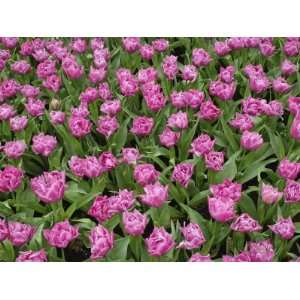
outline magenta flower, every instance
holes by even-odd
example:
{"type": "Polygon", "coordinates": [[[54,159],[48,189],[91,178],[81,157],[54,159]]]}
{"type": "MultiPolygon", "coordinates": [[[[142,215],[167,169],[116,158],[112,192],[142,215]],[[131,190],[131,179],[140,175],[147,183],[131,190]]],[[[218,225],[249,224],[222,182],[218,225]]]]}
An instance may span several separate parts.
{"type": "Polygon", "coordinates": [[[160,174],[155,168],[152,164],[139,164],[135,166],[133,175],[135,180],[142,186],[145,186],[149,184],[154,184],[157,180],[160,174]]]}
{"type": "Polygon", "coordinates": [[[296,203],[300,202],[300,183],[297,182],[292,180],[287,180],[287,183],[285,188],[283,192],[285,201],[287,203],[296,203]]]}
{"type": "Polygon", "coordinates": [[[28,123],[28,120],[26,116],[17,116],[10,118],[9,122],[10,128],[13,132],[19,132],[25,129],[28,123]]]}
{"type": "Polygon", "coordinates": [[[49,244],[53,247],[62,248],[66,248],[72,240],[76,239],[79,235],[79,231],[77,227],[71,225],[68,220],[65,221],[57,223],[50,229],[44,229],[43,233],[45,238],[49,244]]]}
{"type": "Polygon", "coordinates": [[[122,158],[123,162],[127,163],[128,164],[135,164],[140,157],[140,153],[139,153],[138,149],[134,148],[122,148],[122,158]]]}
{"type": "Polygon", "coordinates": [[[202,244],[204,244],[206,240],[204,235],[199,225],[194,223],[191,223],[181,228],[181,231],[185,239],[185,240],[181,242],[178,246],[178,248],[191,249],[199,248],[202,244]]]}
{"type": "Polygon", "coordinates": [[[31,250],[27,251],[23,251],[19,253],[19,255],[16,259],[17,262],[45,262],[47,261],[47,257],[46,253],[44,249],[42,249],[38,251],[33,251],[31,250]]]}
{"type": "Polygon", "coordinates": [[[183,67],[182,74],[182,79],[188,81],[192,82],[196,81],[198,74],[197,68],[193,65],[186,65],[183,67]]]}
{"type": "Polygon", "coordinates": [[[45,172],[41,175],[37,177],[32,178],[30,182],[31,188],[34,193],[42,202],[49,203],[53,203],[62,200],[64,195],[65,187],[65,172],[53,171],[51,172],[45,172]]]}
{"type": "Polygon", "coordinates": [[[277,223],[268,227],[275,233],[279,235],[284,239],[288,240],[292,238],[294,236],[296,229],[291,217],[290,217],[286,219],[282,218],[278,219],[277,223]]]}
{"type": "Polygon", "coordinates": [[[130,53],[133,53],[140,49],[140,38],[136,37],[127,37],[122,39],[123,46],[126,51],[130,53]]]}
{"type": "Polygon", "coordinates": [[[24,153],[27,147],[26,143],[22,140],[18,140],[14,141],[6,142],[3,148],[3,150],[6,156],[11,159],[19,159],[24,153]]]}
{"type": "Polygon", "coordinates": [[[164,39],[157,39],[153,41],[152,40],[152,45],[155,50],[155,51],[159,52],[163,52],[167,50],[169,46],[169,44],[168,40],[164,39]]]}
{"type": "Polygon", "coordinates": [[[233,200],[235,202],[239,202],[240,199],[242,194],[242,185],[238,183],[232,182],[231,180],[225,179],[223,183],[212,185],[211,184],[209,188],[214,197],[229,198],[233,200]]]}
{"type": "Polygon", "coordinates": [[[163,131],[159,136],[160,144],[168,148],[174,147],[176,143],[177,143],[180,138],[180,132],[176,132],[167,127],[163,130],[163,131]]]}
{"type": "Polygon", "coordinates": [[[190,257],[189,262],[212,262],[210,255],[202,255],[199,253],[195,253],[190,257]]]}
{"type": "Polygon", "coordinates": [[[190,153],[191,151],[194,155],[199,156],[204,155],[208,153],[213,149],[215,142],[215,140],[213,140],[206,134],[202,134],[195,139],[194,139],[191,145],[191,148],[190,153]]]}
{"type": "Polygon", "coordinates": [[[286,179],[290,179],[293,180],[297,178],[299,174],[300,170],[300,164],[298,163],[289,161],[286,157],[285,159],[281,160],[278,167],[278,172],[280,176],[286,179]]]}
{"type": "Polygon", "coordinates": [[[243,131],[240,142],[242,147],[246,150],[252,151],[256,150],[261,147],[263,143],[263,139],[261,135],[258,133],[257,132],[243,131]]]}
{"type": "Polygon", "coordinates": [[[223,258],[223,262],[251,262],[251,259],[248,251],[244,251],[239,254],[235,256],[224,255],[223,258]]]}
{"type": "Polygon", "coordinates": [[[207,66],[212,60],[210,56],[207,51],[201,48],[194,48],[192,52],[192,61],[193,63],[196,67],[207,66]]]}
{"type": "Polygon", "coordinates": [[[194,166],[192,163],[180,163],[175,166],[172,174],[171,179],[172,180],[177,182],[184,187],[187,187],[191,178],[193,174],[194,166]]]}
{"type": "Polygon", "coordinates": [[[264,241],[256,242],[250,242],[249,245],[249,254],[252,262],[270,262],[272,261],[274,256],[275,256],[275,252],[273,248],[273,246],[270,240],[262,240],[264,241]]]}
{"type": "Polygon", "coordinates": [[[130,131],[134,134],[141,137],[146,136],[150,134],[154,125],[154,121],[152,118],[146,117],[136,117],[133,121],[133,123],[132,127],[130,131]]]}
{"type": "Polygon", "coordinates": [[[102,134],[106,137],[108,138],[119,128],[119,124],[115,116],[109,117],[111,116],[103,116],[99,118],[97,122],[97,131],[102,134]]]}
{"type": "Polygon", "coordinates": [[[162,227],[158,228],[159,227],[155,227],[149,238],[145,239],[147,250],[150,256],[161,256],[167,254],[175,245],[175,243],[171,235],[162,227]]]}
{"type": "Polygon", "coordinates": [[[280,191],[276,188],[270,185],[266,184],[263,183],[261,193],[262,201],[267,204],[272,204],[277,202],[282,198],[283,194],[282,192],[278,192],[280,191]]]}
{"type": "Polygon", "coordinates": [[[216,221],[223,222],[223,223],[231,220],[235,218],[236,215],[235,210],[235,202],[231,198],[219,197],[209,197],[208,200],[208,204],[209,212],[212,218],[216,220],[216,221]]]}
{"type": "Polygon", "coordinates": [[[250,116],[247,114],[236,113],[235,116],[235,118],[230,121],[229,124],[233,127],[237,129],[238,129],[243,132],[243,131],[247,131],[251,129],[254,125],[254,124],[250,116]]]}
{"type": "Polygon", "coordinates": [[[214,103],[210,100],[203,102],[200,107],[200,110],[197,115],[198,115],[198,117],[204,120],[210,121],[214,121],[218,119],[222,114],[222,112],[216,105],[215,107],[214,103]]]}
{"type": "Polygon", "coordinates": [[[50,120],[53,125],[64,124],[65,120],[65,113],[61,111],[51,111],[50,114],[50,120]]]}
{"type": "Polygon", "coordinates": [[[118,161],[114,155],[110,152],[102,152],[99,157],[98,160],[100,164],[100,165],[101,172],[104,172],[109,171],[113,169],[118,165],[118,161]]]}
{"type": "Polygon", "coordinates": [[[104,258],[107,254],[113,247],[114,243],[114,234],[100,224],[92,229],[90,233],[89,238],[91,245],[91,259],[93,259],[104,258]]]}
{"type": "Polygon", "coordinates": [[[286,59],[282,62],[281,67],[281,71],[283,75],[288,76],[292,75],[297,72],[297,66],[289,60],[287,59],[286,59]]]}
{"type": "Polygon", "coordinates": [[[34,136],[32,139],[33,144],[32,145],[32,149],[34,153],[40,155],[48,157],[46,156],[48,156],[53,152],[57,145],[57,141],[55,136],[47,135],[43,134],[45,133],[41,133],[39,134],[34,136]]]}
{"type": "Polygon", "coordinates": [[[70,131],[72,135],[78,138],[81,138],[87,135],[91,132],[92,124],[89,120],[83,117],[81,117],[71,116],[69,119],[68,124],[70,131]]]}
{"type": "Polygon", "coordinates": [[[117,113],[121,111],[121,102],[117,99],[115,100],[113,100],[107,101],[102,104],[100,108],[100,111],[108,115],[113,116],[117,114],[117,113]]]}
{"type": "Polygon", "coordinates": [[[262,230],[262,226],[248,214],[246,213],[244,213],[239,216],[236,219],[231,225],[230,228],[235,231],[244,232],[253,232],[262,230]]]}
{"type": "Polygon", "coordinates": [[[211,151],[210,152],[204,155],[205,160],[205,164],[207,168],[213,171],[219,171],[223,169],[224,159],[224,154],[223,152],[211,151]]]}
{"type": "Polygon", "coordinates": [[[177,57],[173,55],[170,56],[166,56],[163,61],[162,67],[163,71],[166,76],[168,80],[174,80],[178,72],[177,57]]]}
{"type": "Polygon", "coordinates": [[[158,182],[157,182],[153,184],[149,184],[145,186],[144,185],[144,190],[145,194],[141,196],[141,202],[142,202],[147,205],[153,207],[160,207],[167,201],[168,197],[168,186],[164,186],[158,182]]]}
{"type": "Polygon", "coordinates": [[[8,228],[9,234],[8,238],[14,246],[20,247],[21,246],[28,242],[33,236],[35,232],[35,228],[32,226],[28,224],[24,224],[17,222],[8,222],[8,228]]]}
{"type": "Polygon", "coordinates": [[[179,112],[172,114],[168,119],[167,125],[172,128],[185,129],[188,127],[188,116],[186,112],[183,112],[179,111],[179,112]]]}
{"type": "Polygon", "coordinates": [[[148,220],[147,221],[147,216],[145,214],[141,214],[136,208],[133,212],[124,211],[122,219],[125,231],[130,235],[135,236],[141,235],[144,233],[148,220]]]}
{"type": "Polygon", "coordinates": [[[14,191],[21,185],[23,177],[23,171],[20,169],[16,167],[12,166],[7,166],[2,170],[0,170],[0,192],[10,192],[14,191]]]}

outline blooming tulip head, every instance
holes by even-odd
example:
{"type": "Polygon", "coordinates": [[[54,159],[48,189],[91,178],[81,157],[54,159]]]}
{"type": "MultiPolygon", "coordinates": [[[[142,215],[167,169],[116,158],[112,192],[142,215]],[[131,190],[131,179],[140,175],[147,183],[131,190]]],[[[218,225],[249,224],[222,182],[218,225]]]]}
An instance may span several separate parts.
{"type": "Polygon", "coordinates": [[[166,254],[174,247],[175,243],[171,235],[162,227],[155,227],[153,231],[149,237],[145,241],[147,249],[148,252],[150,256],[161,256],[166,254]]]}
{"type": "Polygon", "coordinates": [[[157,182],[153,184],[149,184],[144,187],[145,194],[141,196],[141,200],[143,203],[152,207],[160,207],[167,201],[168,195],[168,186],[164,186],[162,185],[158,182],[157,182]]]}
{"type": "Polygon", "coordinates": [[[292,217],[290,217],[286,219],[282,218],[279,219],[276,224],[272,225],[269,226],[270,229],[275,233],[281,236],[282,238],[287,240],[292,238],[294,236],[296,229],[296,228],[291,218],[292,217]]]}
{"type": "Polygon", "coordinates": [[[144,233],[148,220],[147,221],[147,216],[141,213],[137,210],[131,211],[133,212],[124,211],[122,221],[123,219],[123,223],[125,231],[130,235],[135,236],[141,235],[144,233]]]}
{"type": "Polygon", "coordinates": [[[64,195],[65,187],[65,172],[53,171],[51,172],[45,172],[41,175],[37,177],[31,179],[30,185],[32,190],[37,197],[43,202],[48,203],[53,203],[62,200],[64,195]]]}
{"type": "Polygon", "coordinates": [[[194,165],[190,163],[181,163],[176,165],[173,171],[171,179],[177,182],[184,187],[187,187],[192,176],[193,175],[194,165]]]}
{"type": "Polygon", "coordinates": [[[191,249],[199,248],[202,244],[204,244],[206,240],[204,235],[199,225],[195,223],[191,223],[181,228],[181,231],[185,239],[185,240],[181,242],[178,246],[178,248],[191,249]]]}
{"type": "Polygon", "coordinates": [[[45,238],[49,244],[53,247],[62,248],[66,248],[72,240],[76,239],[79,235],[79,231],[77,227],[71,225],[68,220],[65,221],[57,223],[50,229],[44,229],[43,233],[45,238]]]}

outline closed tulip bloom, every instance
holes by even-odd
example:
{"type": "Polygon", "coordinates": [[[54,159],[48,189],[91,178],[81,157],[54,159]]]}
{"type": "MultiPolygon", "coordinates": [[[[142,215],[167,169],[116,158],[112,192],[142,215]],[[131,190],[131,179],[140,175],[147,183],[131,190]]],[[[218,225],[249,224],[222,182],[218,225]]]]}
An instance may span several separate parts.
{"type": "Polygon", "coordinates": [[[6,156],[11,159],[19,159],[24,153],[27,147],[27,146],[23,140],[16,140],[18,141],[14,141],[6,142],[4,146],[3,150],[6,156]]]}
{"type": "Polygon", "coordinates": [[[42,249],[38,251],[27,250],[29,251],[24,251],[20,252],[17,258],[16,257],[16,262],[45,262],[47,261],[47,257],[46,253],[44,249],[42,249]]]}
{"type": "Polygon", "coordinates": [[[253,98],[254,97],[248,97],[248,98],[242,101],[242,109],[244,114],[247,114],[251,116],[256,116],[261,115],[264,111],[264,107],[266,103],[266,100],[253,98]]]}
{"type": "Polygon", "coordinates": [[[78,63],[75,58],[70,57],[66,56],[68,57],[63,58],[62,63],[62,68],[67,77],[72,80],[79,79],[84,74],[84,70],[83,66],[78,63]]]}
{"type": "Polygon", "coordinates": [[[64,195],[65,187],[65,172],[53,171],[51,172],[44,172],[42,175],[32,178],[30,184],[31,188],[34,193],[42,202],[47,203],[53,203],[62,200],[64,195]]]}
{"type": "Polygon", "coordinates": [[[11,98],[15,97],[20,88],[20,86],[18,82],[16,80],[12,79],[6,79],[2,81],[0,85],[0,91],[2,95],[4,98],[5,99],[11,98]]]}
{"type": "Polygon", "coordinates": [[[298,141],[300,140],[300,112],[297,112],[296,116],[295,116],[290,129],[290,134],[292,137],[293,138],[298,141]]]}
{"type": "Polygon", "coordinates": [[[197,79],[198,73],[197,68],[193,65],[186,65],[183,67],[182,74],[182,79],[188,81],[193,82],[197,79]]]}
{"type": "Polygon", "coordinates": [[[299,183],[296,181],[291,180],[287,180],[287,183],[283,193],[284,193],[284,198],[286,203],[299,203],[300,201],[300,183],[299,183]]]}
{"type": "Polygon", "coordinates": [[[194,109],[198,109],[204,101],[205,99],[205,95],[202,91],[194,89],[191,89],[185,92],[184,93],[185,103],[190,107],[194,109]]]}
{"type": "Polygon", "coordinates": [[[195,139],[194,139],[191,145],[191,149],[190,152],[197,156],[200,156],[208,153],[213,149],[215,142],[215,140],[212,140],[209,135],[205,134],[202,134],[195,139]]]}
{"type": "Polygon", "coordinates": [[[288,76],[292,75],[297,72],[297,66],[289,60],[287,59],[286,59],[282,62],[281,67],[281,71],[283,75],[288,76]]]}
{"type": "Polygon", "coordinates": [[[113,232],[111,232],[103,226],[102,225],[98,225],[92,229],[89,236],[89,240],[91,244],[91,259],[93,259],[104,258],[113,247],[114,243],[114,236],[113,232]]]}
{"type": "Polygon", "coordinates": [[[72,135],[78,138],[81,138],[87,135],[91,132],[92,127],[92,123],[87,119],[83,117],[76,117],[72,116],[69,118],[68,125],[68,126],[72,135]]]}
{"type": "Polygon", "coordinates": [[[168,119],[167,125],[172,128],[184,129],[188,127],[188,116],[186,112],[183,112],[179,111],[179,112],[172,114],[168,119]]]}
{"type": "Polygon", "coordinates": [[[214,121],[218,119],[222,114],[222,112],[216,105],[215,107],[214,103],[210,100],[203,102],[200,107],[200,110],[197,115],[198,115],[198,117],[204,120],[210,121],[214,121]]]}
{"type": "Polygon", "coordinates": [[[235,82],[227,83],[225,83],[220,80],[215,80],[217,81],[212,81],[209,86],[209,91],[210,95],[215,96],[219,98],[224,101],[229,100],[230,100],[234,97],[235,89],[236,91],[236,86],[235,82]]]}
{"type": "Polygon", "coordinates": [[[32,139],[33,144],[32,145],[32,149],[35,154],[39,154],[43,156],[48,156],[53,152],[57,145],[57,141],[55,136],[47,135],[43,134],[45,133],[41,133],[39,134],[34,136],[32,139]]]}
{"type": "Polygon", "coordinates": [[[118,99],[114,100],[107,101],[102,104],[100,108],[100,111],[108,115],[113,116],[117,114],[117,113],[121,111],[121,104],[120,100],[116,100],[118,99]]]}
{"type": "Polygon", "coordinates": [[[149,184],[144,187],[144,190],[145,194],[141,196],[141,202],[142,202],[147,205],[153,207],[160,207],[167,201],[168,197],[168,186],[164,186],[158,182],[157,182],[153,184],[149,184]]]}
{"type": "Polygon", "coordinates": [[[266,91],[270,86],[270,81],[265,74],[261,74],[263,75],[255,76],[250,77],[249,82],[250,90],[256,93],[261,93],[266,91]]]}
{"type": "Polygon", "coordinates": [[[88,211],[88,215],[94,217],[97,221],[101,223],[106,221],[110,219],[116,212],[116,211],[112,209],[111,199],[107,196],[97,196],[94,200],[94,201],[92,205],[88,211]]]}
{"type": "Polygon", "coordinates": [[[254,123],[249,115],[247,114],[236,113],[235,116],[235,118],[230,121],[229,124],[233,127],[237,129],[238,129],[243,132],[243,131],[247,131],[251,129],[254,125],[254,123]]]}
{"type": "Polygon", "coordinates": [[[118,165],[118,161],[116,157],[113,154],[113,153],[106,151],[108,152],[102,152],[98,158],[98,160],[100,164],[101,172],[104,172],[109,171],[113,169],[118,165]]]}
{"type": "Polygon", "coordinates": [[[212,262],[210,255],[203,255],[199,253],[194,253],[190,258],[188,261],[191,262],[212,262]]]}
{"type": "Polygon", "coordinates": [[[262,226],[254,219],[248,214],[246,213],[244,213],[239,216],[236,219],[231,225],[230,228],[235,231],[242,232],[254,232],[262,230],[262,226]]]}
{"type": "Polygon", "coordinates": [[[297,41],[286,41],[284,44],[284,49],[283,47],[284,52],[286,55],[291,57],[292,56],[297,56],[299,53],[299,42],[297,41]]]}
{"type": "Polygon", "coordinates": [[[168,80],[174,80],[178,72],[177,57],[173,55],[170,56],[166,56],[163,61],[162,66],[163,72],[166,76],[168,80]]]}
{"type": "Polygon", "coordinates": [[[17,222],[8,222],[9,237],[8,237],[12,244],[15,246],[19,247],[30,241],[33,236],[35,232],[35,228],[29,224],[25,224],[17,222]]]}
{"type": "Polygon", "coordinates": [[[248,251],[244,251],[239,254],[234,256],[224,255],[222,258],[224,263],[225,262],[251,262],[251,260],[250,255],[248,251]]]}
{"type": "Polygon", "coordinates": [[[157,180],[160,174],[155,168],[152,164],[139,164],[135,166],[133,175],[136,182],[137,181],[141,186],[145,186],[149,184],[154,184],[157,180]]]}
{"type": "Polygon", "coordinates": [[[287,219],[282,218],[278,219],[277,223],[268,227],[275,233],[279,235],[284,239],[288,240],[292,238],[294,236],[296,229],[291,217],[287,218],[287,219]]]}
{"type": "Polygon", "coordinates": [[[85,159],[76,156],[72,156],[70,160],[69,161],[69,165],[71,172],[75,175],[79,177],[83,177],[85,175],[86,163],[85,159]]]}
{"type": "Polygon", "coordinates": [[[0,192],[12,192],[16,190],[21,184],[22,183],[23,175],[24,175],[22,170],[16,167],[12,166],[7,166],[2,170],[0,170],[0,192]]]}
{"type": "Polygon", "coordinates": [[[51,111],[50,114],[50,120],[53,125],[64,124],[65,120],[65,113],[61,111],[51,111]]]}
{"type": "Polygon", "coordinates": [[[19,74],[23,75],[30,72],[31,70],[31,65],[25,60],[21,60],[14,62],[11,66],[11,70],[16,73],[19,74]]]}
{"type": "Polygon", "coordinates": [[[97,128],[96,130],[103,135],[108,138],[119,128],[119,124],[115,116],[103,116],[99,118],[97,122],[97,128]]]}
{"type": "Polygon", "coordinates": [[[161,256],[167,254],[175,245],[175,243],[171,235],[162,227],[155,227],[153,231],[149,237],[145,241],[148,253],[151,256],[161,256]]]}
{"type": "Polygon", "coordinates": [[[139,153],[138,149],[134,148],[122,148],[122,158],[123,162],[127,163],[128,164],[135,164],[140,157],[140,153],[139,153]]]}
{"type": "Polygon", "coordinates": [[[297,115],[298,112],[300,112],[300,97],[294,97],[292,96],[288,98],[288,108],[291,114],[296,115],[297,115]]]}
{"type": "Polygon", "coordinates": [[[160,144],[168,148],[172,147],[177,143],[180,138],[180,132],[176,132],[167,127],[163,130],[163,131],[159,136],[160,144]]]}
{"type": "Polygon", "coordinates": [[[228,44],[227,41],[221,42],[223,41],[216,41],[214,45],[214,49],[217,55],[220,56],[224,56],[230,53],[231,51],[231,49],[228,44]]]}
{"type": "Polygon", "coordinates": [[[153,47],[153,46],[146,44],[144,45],[142,45],[139,50],[140,52],[141,57],[145,60],[151,60],[155,52],[155,51],[153,47]]]}
{"type": "Polygon", "coordinates": [[[201,48],[194,48],[192,52],[192,62],[196,67],[207,66],[212,60],[212,59],[206,50],[205,50],[201,48]]]}
{"type": "Polygon", "coordinates": [[[140,38],[136,37],[128,37],[126,38],[122,38],[122,43],[125,50],[130,53],[133,53],[140,49],[140,38]]]}
{"type": "Polygon", "coordinates": [[[95,68],[92,66],[91,65],[88,77],[89,81],[93,83],[94,84],[96,84],[102,81],[106,78],[107,73],[107,69],[104,67],[99,68],[95,68]]]}
{"type": "Polygon", "coordinates": [[[141,137],[146,136],[150,134],[154,125],[154,121],[153,118],[147,117],[137,117],[133,120],[133,124],[132,127],[130,131],[134,134],[141,137]]]}
{"type": "Polygon", "coordinates": [[[276,100],[274,100],[267,103],[264,105],[263,106],[263,110],[264,114],[268,115],[269,116],[282,116],[284,112],[284,109],[282,103],[276,100]]]}
{"type": "Polygon", "coordinates": [[[280,176],[286,179],[290,179],[293,180],[297,178],[299,174],[300,170],[300,164],[298,163],[289,161],[286,157],[285,159],[281,160],[278,167],[278,172],[280,176]]]}
{"type": "Polygon", "coordinates": [[[14,132],[19,132],[25,129],[28,123],[28,118],[25,116],[16,116],[14,117],[9,119],[9,121],[10,129],[14,132]]]}
{"type": "Polygon", "coordinates": [[[280,192],[279,191],[277,188],[270,185],[266,184],[263,183],[261,193],[262,201],[267,204],[272,204],[277,202],[282,198],[283,194],[284,193],[280,192]]]}
{"type": "Polygon", "coordinates": [[[245,150],[247,150],[251,151],[256,150],[261,147],[263,143],[263,139],[261,135],[260,134],[256,132],[245,131],[242,133],[241,142],[240,141],[241,145],[245,150]]]}
{"type": "Polygon", "coordinates": [[[224,153],[222,152],[214,151],[210,151],[210,152],[204,155],[205,160],[205,164],[207,168],[213,171],[219,171],[223,170],[224,160],[224,153]]]}
{"type": "Polygon", "coordinates": [[[249,254],[252,262],[270,262],[272,261],[274,256],[275,256],[275,252],[272,244],[270,240],[262,240],[264,241],[254,242],[250,242],[249,245],[249,254]]]}
{"type": "Polygon", "coordinates": [[[76,239],[79,235],[79,231],[77,227],[71,225],[68,220],[65,221],[57,223],[50,229],[44,229],[43,233],[45,238],[49,244],[50,246],[60,248],[66,248],[72,240],[76,239]]]}
{"type": "Polygon", "coordinates": [[[209,197],[208,200],[208,204],[209,212],[212,218],[218,221],[223,223],[231,220],[235,218],[236,214],[235,213],[235,203],[231,198],[217,197],[209,197]]]}
{"type": "Polygon", "coordinates": [[[155,51],[159,52],[163,52],[167,50],[169,46],[169,44],[168,40],[164,39],[160,38],[162,39],[157,39],[153,41],[152,40],[152,45],[155,50],[155,51]]]}
{"type": "Polygon", "coordinates": [[[291,87],[284,78],[280,77],[277,77],[279,78],[274,79],[272,83],[273,90],[276,92],[281,94],[286,93],[290,90],[291,87]]]}
{"type": "Polygon", "coordinates": [[[199,248],[202,244],[204,244],[206,240],[204,235],[199,225],[195,223],[191,223],[181,228],[181,231],[185,239],[185,240],[181,242],[178,246],[178,248],[191,249],[199,248]]]}
{"type": "Polygon", "coordinates": [[[170,96],[170,99],[173,107],[180,109],[186,107],[187,105],[186,96],[184,92],[181,92],[173,91],[170,96]]]}
{"type": "Polygon", "coordinates": [[[36,99],[30,98],[25,105],[26,110],[29,114],[30,115],[34,117],[42,116],[44,114],[45,106],[45,102],[38,99],[36,99]]]}
{"type": "Polygon", "coordinates": [[[8,238],[9,234],[8,226],[7,222],[3,219],[0,219],[0,242],[3,241],[7,238],[8,238]]]}
{"type": "Polygon", "coordinates": [[[0,106],[0,121],[4,121],[8,120],[13,117],[15,116],[16,112],[13,106],[5,103],[1,105],[0,106]]]}
{"type": "Polygon", "coordinates": [[[113,196],[110,197],[111,207],[116,213],[121,213],[128,210],[129,209],[134,205],[135,200],[133,192],[126,189],[122,189],[124,190],[120,190],[117,195],[113,196]]]}
{"type": "Polygon", "coordinates": [[[194,166],[192,163],[180,163],[175,166],[172,174],[171,179],[172,180],[177,182],[184,187],[187,187],[193,174],[194,166]]]}
{"type": "Polygon", "coordinates": [[[242,185],[238,183],[233,182],[228,179],[224,179],[223,183],[211,185],[210,186],[209,188],[214,197],[229,198],[233,200],[235,202],[239,202],[240,199],[242,194],[242,185]]]}
{"type": "Polygon", "coordinates": [[[143,234],[145,230],[148,220],[147,221],[147,216],[145,214],[141,214],[138,210],[135,209],[135,210],[131,212],[125,211],[124,212],[122,216],[122,220],[126,233],[133,236],[138,236],[143,234]]]}
{"type": "Polygon", "coordinates": [[[141,69],[139,70],[137,75],[138,81],[141,84],[145,84],[149,82],[153,82],[157,80],[158,75],[157,70],[153,67],[147,67],[149,68],[141,69]]]}
{"type": "Polygon", "coordinates": [[[230,83],[233,82],[234,78],[235,69],[233,65],[232,67],[231,65],[225,68],[221,67],[220,71],[219,76],[222,81],[226,83],[230,83]]]}
{"type": "Polygon", "coordinates": [[[38,97],[38,96],[40,93],[40,88],[38,87],[33,86],[29,84],[26,84],[21,87],[20,91],[23,96],[27,98],[34,98],[38,97]]]}

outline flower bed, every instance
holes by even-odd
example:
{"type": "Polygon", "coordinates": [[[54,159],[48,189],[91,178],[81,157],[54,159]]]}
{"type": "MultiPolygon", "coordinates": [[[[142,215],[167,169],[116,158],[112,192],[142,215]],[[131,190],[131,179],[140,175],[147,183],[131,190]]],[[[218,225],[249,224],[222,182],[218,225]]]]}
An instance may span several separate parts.
{"type": "Polygon", "coordinates": [[[299,38],[59,38],[0,38],[0,261],[216,261],[237,262],[297,261],[299,256],[300,210],[300,184],[297,180],[300,174],[300,115],[299,38]]]}

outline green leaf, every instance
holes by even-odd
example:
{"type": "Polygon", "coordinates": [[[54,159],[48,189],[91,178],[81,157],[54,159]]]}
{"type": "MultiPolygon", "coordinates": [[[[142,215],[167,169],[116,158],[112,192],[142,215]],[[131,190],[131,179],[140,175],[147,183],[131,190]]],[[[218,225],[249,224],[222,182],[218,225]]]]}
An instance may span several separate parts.
{"type": "Polygon", "coordinates": [[[271,146],[274,152],[278,158],[278,159],[282,160],[285,156],[285,150],[283,142],[280,136],[276,135],[276,133],[272,131],[269,127],[265,126],[267,130],[269,137],[271,146]]]}
{"type": "Polygon", "coordinates": [[[121,238],[115,241],[113,249],[111,250],[107,256],[107,260],[110,261],[126,261],[127,253],[128,246],[130,241],[130,237],[129,236],[125,236],[127,237],[121,238]]]}

